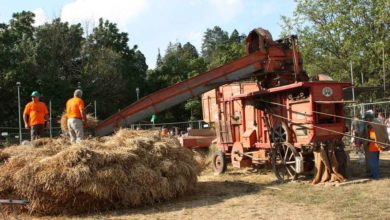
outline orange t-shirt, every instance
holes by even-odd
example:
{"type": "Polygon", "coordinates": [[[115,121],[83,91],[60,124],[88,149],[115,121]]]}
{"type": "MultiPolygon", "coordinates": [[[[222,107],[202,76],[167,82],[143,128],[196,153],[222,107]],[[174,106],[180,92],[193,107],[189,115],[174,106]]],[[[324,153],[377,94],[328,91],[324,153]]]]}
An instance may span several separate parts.
{"type": "Polygon", "coordinates": [[[44,124],[45,120],[45,115],[49,114],[46,106],[45,103],[38,101],[39,102],[30,101],[26,106],[23,114],[29,116],[29,120],[28,122],[30,126],[32,126],[40,124],[44,124]]]}
{"type": "Polygon", "coordinates": [[[66,104],[66,114],[68,118],[77,118],[82,119],[81,111],[84,110],[84,101],[81,99],[77,97],[72,97],[74,98],[69,99],[66,104]]]}
{"type": "MultiPolygon", "coordinates": [[[[378,143],[370,142],[369,145],[369,151],[371,152],[375,152],[380,151],[380,149],[377,144],[378,143]]],[[[369,139],[376,141],[376,136],[375,132],[373,128],[370,128],[369,131],[369,139]]]]}

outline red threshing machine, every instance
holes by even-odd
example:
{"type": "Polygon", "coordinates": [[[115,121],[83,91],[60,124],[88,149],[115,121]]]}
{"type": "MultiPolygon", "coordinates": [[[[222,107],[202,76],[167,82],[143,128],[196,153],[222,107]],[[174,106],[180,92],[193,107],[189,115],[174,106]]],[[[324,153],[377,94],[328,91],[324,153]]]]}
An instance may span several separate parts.
{"type": "Polygon", "coordinates": [[[276,175],[279,179],[294,178],[299,174],[310,170],[314,167],[314,151],[325,146],[330,146],[333,151],[344,152],[342,142],[345,126],[343,117],[344,113],[343,88],[350,85],[329,80],[321,81],[309,81],[309,77],[302,69],[302,60],[296,46],[297,37],[293,36],[274,41],[270,33],[263,29],[259,28],[251,31],[246,40],[246,56],[232,62],[146,96],[100,123],[96,129],[96,134],[101,136],[109,134],[119,127],[127,127],[143,119],[201,94],[204,120],[212,125],[216,130],[218,150],[213,157],[213,167],[215,172],[220,173],[225,172],[228,160],[235,167],[242,167],[271,162],[276,175]]]}

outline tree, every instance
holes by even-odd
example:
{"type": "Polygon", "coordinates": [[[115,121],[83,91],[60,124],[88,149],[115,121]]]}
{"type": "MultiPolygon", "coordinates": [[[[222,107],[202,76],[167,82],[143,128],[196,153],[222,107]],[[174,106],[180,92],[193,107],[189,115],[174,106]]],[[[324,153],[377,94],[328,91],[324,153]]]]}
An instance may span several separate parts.
{"type": "Polygon", "coordinates": [[[202,45],[202,55],[207,63],[211,63],[212,60],[214,55],[213,55],[216,49],[219,45],[223,45],[228,43],[229,41],[229,36],[227,32],[222,30],[219,26],[216,26],[212,29],[207,29],[205,33],[204,33],[202,45]]]}
{"type": "Polygon", "coordinates": [[[212,69],[230,62],[243,56],[245,52],[245,35],[239,35],[238,31],[234,29],[229,38],[229,32],[223,31],[220,27],[216,26],[212,29],[207,29],[204,35],[203,39],[202,50],[202,54],[204,58],[208,65],[208,69],[212,69]]]}
{"type": "Polygon", "coordinates": [[[31,75],[33,75],[36,63],[35,62],[35,47],[33,38],[33,34],[35,29],[32,25],[34,22],[34,13],[24,11],[22,12],[13,14],[10,24],[0,24],[0,87],[1,91],[0,96],[0,100],[4,100],[3,104],[0,107],[0,118],[2,118],[2,124],[8,126],[12,126],[16,124],[18,118],[17,115],[17,103],[16,82],[21,82],[23,86],[21,90],[22,104],[26,102],[24,97],[29,97],[28,93],[31,92],[31,86],[34,79],[31,75]]]}
{"type": "Polygon", "coordinates": [[[158,52],[156,60],[156,66],[158,67],[162,65],[162,57],[160,51],[160,49],[158,49],[158,52]]]}
{"type": "Polygon", "coordinates": [[[99,106],[104,106],[104,108],[99,108],[99,117],[105,118],[114,113],[126,105],[130,104],[126,98],[128,89],[126,87],[127,83],[118,66],[121,65],[122,59],[121,55],[110,48],[100,48],[102,49],[89,51],[88,56],[83,58],[83,71],[82,80],[83,89],[87,97],[86,103],[92,103],[95,99],[99,106]]]}
{"type": "MultiPolygon", "coordinates": [[[[190,78],[195,76],[205,71],[206,69],[204,60],[199,55],[195,47],[188,42],[183,45],[180,43],[169,43],[164,56],[160,58],[159,64],[155,69],[148,72],[148,80],[149,88],[154,88],[149,92],[152,92],[169,86],[190,78]]],[[[191,116],[200,116],[199,111],[200,107],[197,107],[185,108],[185,104],[181,104],[173,108],[159,114],[159,120],[168,121],[182,121],[191,119],[191,116]]]]}
{"type": "Polygon", "coordinates": [[[237,43],[235,44],[240,44],[244,42],[246,37],[246,36],[242,34],[240,35],[238,31],[235,29],[234,29],[229,38],[229,43],[232,44],[237,43]]]}
{"type": "MultiPolygon", "coordinates": [[[[72,96],[74,89],[78,88],[79,82],[84,92],[84,98],[87,105],[97,99],[98,106],[105,106],[98,109],[100,118],[106,118],[136,99],[135,88],[146,84],[146,73],[147,67],[144,55],[138,49],[136,45],[129,47],[129,42],[128,34],[118,30],[116,24],[100,19],[99,24],[87,38],[83,38],[83,30],[80,24],[71,25],[66,22],[62,22],[59,18],[35,28],[33,24],[35,15],[31,12],[23,12],[15,13],[9,23],[0,23],[0,99],[4,102],[0,107],[0,117],[2,121],[1,126],[15,126],[18,120],[17,109],[17,95],[16,82],[21,82],[21,102],[22,106],[30,100],[30,95],[33,90],[39,90],[43,95],[43,101],[52,101],[52,113],[53,117],[60,115],[64,109],[66,100],[72,96]]],[[[141,88],[141,93],[146,92],[147,88],[141,88]]]]}
{"type": "MultiPolygon", "coordinates": [[[[362,74],[365,76],[363,80],[367,85],[380,85],[383,73],[382,68],[383,61],[382,56],[383,49],[387,55],[390,50],[390,5],[388,0],[377,0],[373,1],[369,0],[342,1],[336,0],[316,1],[310,0],[298,0],[294,15],[292,18],[284,17],[282,18],[284,34],[289,34],[295,31],[299,36],[299,44],[304,60],[304,66],[309,74],[325,73],[340,81],[350,81],[350,64],[353,63],[353,69],[356,77],[355,82],[360,85],[361,79],[356,78],[362,74]]],[[[386,67],[389,68],[389,59],[387,59],[386,67]]]]}
{"type": "Polygon", "coordinates": [[[200,99],[198,98],[192,98],[186,102],[184,106],[185,110],[189,111],[190,113],[190,118],[188,118],[192,121],[200,119],[202,117],[201,110],[201,106],[200,99]]]}
{"type": "MultiPolygon", "coordinates": [[[[163,57],[158,52],[158,58],[157,67],[153,70],[148,71],[148,75],[147,79],[149,84],[149,88],[153,88],[148,92],[153,92],[193,77],[204,72],[208,69],[214,68],[225,64],[243,56],[245,52],[245,35],[240,35],[237,30],[233,31],[229,37],[229,32],[223,31],[220,27],[216,26],[212,29],[207,29],[204,35],[202,46],[202,56],[200,56],[195,46],[188,42],[184,44],[170,42],[163,57]]],[[[202,116],[201,111],[201,106],[200,97],[195,97],[165,112],[159,114],[159,120],[168,121],[193,120],[198,119],[202,116]]]]}
{"type": "Polygon", "coordinates": [[[64,111],[66,100],[72,96],[74,91],[77,87],[77,83],[81,81],[81,73],[82,69],[81,62],[81,47],[85,39],[82,37],[83,31],[80,24],[71,25],[67,22],[63,22],[58,18],[51,22],[38,27],[36,31],[36,49],[37,70],[35,74],[36,80],[34,87],[45,95],[46,101],[51,100],[52,102],[52,115],[59,115],[64,111]]]}
{"type": "Polygon", "coordinates": [[[116,25],[106,20],[100,19],[99,24],[88,37],[83,47],[82,54],[82,60],[83,68],[82,81],[85,86],[86,94],[90,94],[90,102],[96,99],[100,106],[106,107],[99,109],[99,116],[103,118],[107,117],[136,100],[135,87],[141,87],[140,90],[142,92],[147,89],[140,86],[145,85],[147,67],[144,55],[138,50],[135,44],[131,49],[128,45],[129,38],[127,33],[120,32],[116,25]]]}

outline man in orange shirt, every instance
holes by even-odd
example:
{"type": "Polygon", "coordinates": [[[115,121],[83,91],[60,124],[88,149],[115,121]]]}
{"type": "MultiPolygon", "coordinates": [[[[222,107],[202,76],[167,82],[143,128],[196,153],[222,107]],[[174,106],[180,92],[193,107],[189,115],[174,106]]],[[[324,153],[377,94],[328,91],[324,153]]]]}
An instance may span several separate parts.
{"type": "MultiPolygon", "coordinates": [[[[377,136],[374,127],[370,122],[374,122],[373,121],[374,117],[373,115],[369,114],[366,115],[366,119],[368,122],[367,130],[368,132],[368,137],[371,141],[368,144],[368,152],[369,150],[368,157],[368,161],[371,174],[371,177],[375,179],[379,178],[379,159],[380,151],[382,151],[383,147],[377,143],[377,136]]],[[[378,123],[380,122],[376,121],[373,123],[378,123]]]]}
{"type": "Polygon", "coordinates": [[[37,91],[33,91],[31,95],[32,99],[32,101],[28,103],[25,107],[23,115],[23,118],[25,125],[26,128],[29,129],[31,128],[31,140],[33,140],[38,139],[38,138],[43,136],[43,132],[44,128],[45,120],[47,121],[49,120],[47,106],[46,108],[46,104],[40,101],[40,95],[37,91]]]}
{"type": "Polygon", "coordinates": [[[83,124],[86,123],[86,113],[84,107],[84,102],[81,98],[82,96],[82,92],[80,89],[76,89],[78,90],[75,90],[73,98],[69,99],[66,104],[67,125],[69,131],[70,139],[72,143],[77,142],[83,139],[84,135],[83,124]]]}

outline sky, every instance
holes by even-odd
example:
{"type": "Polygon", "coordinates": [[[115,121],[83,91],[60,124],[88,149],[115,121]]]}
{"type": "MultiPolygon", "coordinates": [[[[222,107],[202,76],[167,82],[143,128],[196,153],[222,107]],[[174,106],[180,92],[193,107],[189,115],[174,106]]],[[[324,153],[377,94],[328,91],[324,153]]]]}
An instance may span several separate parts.
{"type": "Polygon", "coordinates": [[[174,43],[178,42],[183,43],[189,42],[197,47],[198,51],[200,51],[203,34],[207,29],[211,29],[215,26],[219,26],[230,34],[235,28],[240,33],[248,34],[253,28],[261,27],[270,31],[275,40],[279,37],[281,30],[280,23],[282,14],[291,17],[296,3],[292,0],[0,0],[0,23],[8,23],[14,12],[31,11],[36,14],[35,25],[37,26],[51,21],[56,18],[60,17],[62,21],[66,21],[72,24],[81,23],[84,30],[93,28],[100,17],[117,24],[120,31],[129,33],[129,46],[138,45],[139,50],[144,54],[149,68],[154,68],[159,48],[163,56],[169,42],[174,43]]]}

